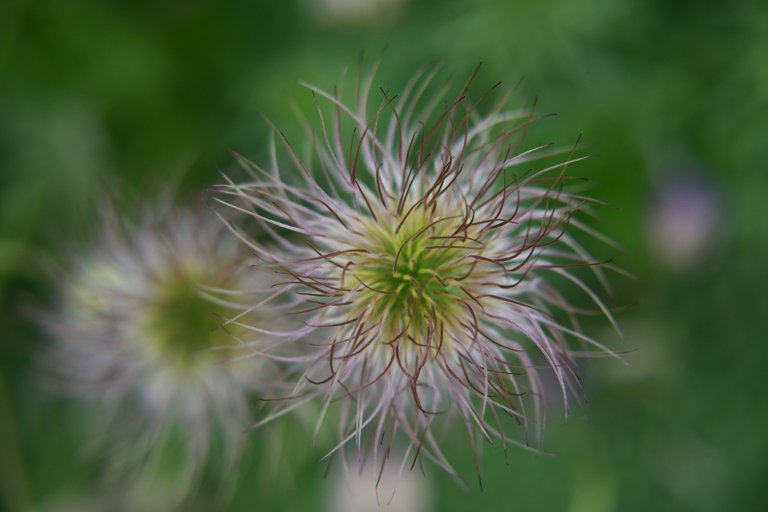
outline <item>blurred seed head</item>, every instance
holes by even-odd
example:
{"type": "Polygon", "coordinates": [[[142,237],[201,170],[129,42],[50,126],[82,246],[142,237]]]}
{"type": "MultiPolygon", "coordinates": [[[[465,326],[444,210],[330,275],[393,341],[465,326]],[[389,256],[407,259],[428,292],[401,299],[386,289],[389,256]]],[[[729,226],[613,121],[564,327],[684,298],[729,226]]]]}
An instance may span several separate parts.
{"type": "Polygon", "coordinates": [[[59,386],[76,397],[94,401],[107,428],[106,443],[111,464],[121,472],[133,466],[142,470],[150,465],[145,461],[174,443],[173,451],[180,453],[175,469],[179,493],[184,495],[216,445],[216,458],[228,466],[236,460],[242,433],[250,418],[249,393],[262,388],[269,379],[268,367],[256,358],[242,359],[245,328],[227,320],[236,317],[248,318],[249,325],[262,329],[272,322],[267,307],[250,310],[254,300],[269,286],[255,271],[243,272],[248,262],[245,254],[212,212],[176,208],[164,203],[146,209],[139,221],[130,222],[107,207],[103,213],[106,217],[94,247],[74,256],[70,270],[60,276],[59,309],[43,319],[55,342],[45,361],[59,386]]]}
{"type": "Polygon", "coordinates": [[[337,423],[337,443],[327,456],[384,467],[393,443],[404,439],[410,468],[423,456],[454,475],[439,438],[457,415],[467,427],[470,447],[478,454],[483,442],[537,446],[542,434],[545,396],[541,372],[552,372],[567,409],[570,395],[579,388],[577,358],[611,352],[581,331],[578,316],[596,312],[614,320],[592,282],[609,290],[605,271],[616,269],[589,256],[580,239],[607,240],[583,221],[599,203],[584,195],[564,171],[581,159],[568,148],[525,146],[525,136],[539,116],[527,108],[508,109],[509,94],[494,98],[493,89],[471,99],[473,76],[453,95],[450,86],[437,83],[438,69],[424,69],[396,93],[375,86],[375,70],[355,79],[351,101],[346,101],[344,82],[331,93],[307,84],[317,102],[319,128],[307,127],[308,150],[300,152],[277,129],[273,132],[270,162],[265,168],[239,157],[252,180],[220,186],[216,201],[242,214],[242,225],[269,232],[282,251],[279,255],[249,238],[247,227],[235,229],[255,254],[283,278],[280,287],[293,303],[293,313],[304,318],[306,326],[293,334],[304,353],[285,359],[294,369],[296,385],[274,418],[317,398],[322,405],[315,431],[331,416],[337,423]],[[578,292],[593,308],[569,302],[578,292]],[[285,162],[278,160],[279,147],[285,152],[285,162]],[[569,297],[560,291],[570,286],[569,297]]]}
{"type": "Polygon", "coordinates": [[[320,24],[327,25],[356,25],[379,21],[388,18],[395,18],[400,14],[408,0],[299,0],[309,18],[320,24]]]}
{"type": "Polygon", "coordinates": [[[401,465],[393,463],[399,457],[394,457],[382,468],[369,463],[354,471],[346,474],[338,469],[332,477],[328,498],[328,512],[377,512],[381,511],[398,512],[426,512],[433,510],[430,483],[427,477],[420,473],[408,471],[401,465]]]}

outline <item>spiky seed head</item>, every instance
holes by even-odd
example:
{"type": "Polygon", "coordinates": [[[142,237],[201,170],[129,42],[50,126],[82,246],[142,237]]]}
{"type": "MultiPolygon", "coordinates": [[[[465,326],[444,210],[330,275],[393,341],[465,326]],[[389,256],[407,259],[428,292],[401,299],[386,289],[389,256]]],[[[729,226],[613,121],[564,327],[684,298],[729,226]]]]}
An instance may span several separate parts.
{"type": "Polygon", "coordinates": [[[585,267],[605,284],[604,268],[582,246],[576,233],[606,240],[575,215],[580,208],[589,214],[595,202],[579,193],[568,181],[565,168],[584,157],[575,157],[570,148],[526,147],[524,136],[538,116],[529,109],[507,110],[508,95],[486,107],[490,94],[470,99],[471,78],[455,97],[435,85],[436,69],[421,71],[398,93],[374,89],[375,70],[357,79],[352,101],[346,104],[342,86],[331,93],[307,84],[317,101],[319,129],[307,128],[310,149],[303,155],[277,129],[273,132],[270,165],[263,167],[238,157],[253,178],[246,182],[229,181],[218,190],[217,201],[241,213],[275,238],[282,256],[249,239],[246,229],[235,229],[254,253],[284,277],[283,290],[296,304],[295,313],[305,315],[307,328],[297,337],[306,354],[290,359],[298,378],[291,398],[276,416],[320,395],[322,406],[317,428],[332,411],[338,420],[338,443],[328,454],[356,452],[360,459],[385,464],[391,443],[406,441],[406,456],[424,455],[453,474],[436,434],[458,414],[466,424],[473,449],[478,452],[481,440],[535,447],[543,426],[544,372],[556,378],[567,407],[570,390],[578,385],[576,358],[602,351],[604,347],[581,332],[577,316],[587,308],[572,306],[560,288],[566,284],[585,294],[613,322],[611,314],[578,268],[585,267]],[[279,160],[277,147],[283,147],[286,159],[279,160]],[[555,164],[546,158],[560,155],[555,164]]]}
{"type": "Polygon", "coordinates": [[[255,358],[239,361],[245,353],[240,345],[245,329],[227,320],[239,316],[260,329],[268,327],[270,315],[265,308],[249,309],[260,291],[269,288],[254,272],[243,273],[247,264],[244,253],[218,219],[208,209],[194,210],[170,206],[167,201],[148,207],[139,222],[126,221],[107,206],[106,219],[94,246],[75,256],[61,283],[59,311],[45,316],[45,324],[55,342],[46,359],[56,383],[76,397],[94,400],[100,405],[99,414],[109,433],[104,437],[111,465],[120,477],[129,468],[144,468],[143,460],[162,451],[161,446],[174,443],[168,436],[179,436],[182,456],[174,474],[181,493],[188,491],[208,456],[213,442],[223,450],[216,457],[227,466],[236,460],[243,429],[249,424],[249,395],[269,380],[266,367],[255,358]]]}

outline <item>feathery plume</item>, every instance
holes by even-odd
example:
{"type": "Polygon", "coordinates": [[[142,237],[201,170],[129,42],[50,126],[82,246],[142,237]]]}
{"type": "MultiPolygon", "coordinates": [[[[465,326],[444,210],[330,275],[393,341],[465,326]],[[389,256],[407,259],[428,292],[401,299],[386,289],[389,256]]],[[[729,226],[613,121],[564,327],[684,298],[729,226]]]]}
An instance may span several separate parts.
{"type": "Polygon", "coordinates": [[[216,445],[216,460],[228,467],[236,461],[244,428],[250,423],[250,393],[263,388],[269,378],[266,364],[244,359],[241,338],[248,331],[227,319],[246,319],[256,329],[263,330],[272,315],[266,307],[253,308],[251,302],[269,287],[257,272],[246,269],[244,251],[210,211],[185,210],[163,203],[147,210],[135,225],[117,216],[109,207],[95,248],[74,258],[72,270],[63,276],[58,311],[45,315],[43,322],[55,341],[45,360],[57,383],[72,396],[92,400],[100,406],[99,415],[108,428],[104,440],[108,462],[120,478],[127,471],[136,469],[139,477],[158,453],[171,448],[180,452],[173,478],[181,499],[190,490],[216,445]]]}
{"type": "Polygon", "coordinates": [[[470,94],[476,71],[454,97],[449,86],[435,85],[438,69],[427,69],[414,76],[399,94],[374,88],[376,68],[356,78],[352,101],[347,104],[342,87],[330,92],[304,83],[316,100],[319,129],[306,128],[310,148],[304,155],[273,126],[269,164],[263,167],[237,156],[253,179],[239,183],[231,180],[217,189],[214,199],[271,235],[281,250],[279,254],[251,239],[244,224],[233,229],[260,259],[284,279],[279,286],[307,325],[298,338],[302,353],[286,358],[296,374],[295,389],[273,418],[314,399],[321,400],[317,429],[332,414],[338,422],[338,441],[327,456],[356,452],[358,460],[385,466],[393,443],[406,442],[401,469],[423,456],[455,475],[440,445],[439,435],[456,415],[465,423],[473,451],[478,454],[482,441],[535,448],[544,426],[544,375],[554,376],[567,409],[579,385],[577,360],[581,357],[614,353],[583,333],[577,317],[593,310],[572,304],[560,289],[567,285],[585,295],[615,326],[611,312],[589,282],[596,279],[608,290],[605,269],[613,266],[593,259],[579,241],[582,235],[610,243],[575,214],[600,203],[580,194],[566,174],[567,167],[587,157],[549,146],[525,147],[525,135],[539,117],[529,109],[507,109],[508,95],[490,103],[495,87],[473,100],[470,94]]]}

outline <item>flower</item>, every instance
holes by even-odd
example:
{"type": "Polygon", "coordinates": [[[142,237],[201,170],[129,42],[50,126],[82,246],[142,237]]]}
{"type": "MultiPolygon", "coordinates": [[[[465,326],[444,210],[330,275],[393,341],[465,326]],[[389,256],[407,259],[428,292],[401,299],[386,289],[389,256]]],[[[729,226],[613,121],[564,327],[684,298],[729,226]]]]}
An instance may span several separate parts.
{"type": "Polygon", "coordinates": [[[103,225],[95,248],[74,258],[73,267],[62,281],[59,310],[45,317],[45,323],[55,342],[46,360],[62,387],[76,397],[95,401],[107,429],[106,441],[112,465],[120,475],[130,467],[162,466],[163,453],[176,453],[174,475],[155,475],[147,479],[170,478],[181,498],[190,488],[210,454],[229,466],[237,457],[243,430],[250,420],[249,394],[267,382],[266,365],[242,359],[243,329],[227,319],[243,317],[262,331],[270,317],[266,306],[256,309],[240,301],[259,296],[260,288],[268,288],[255,272],[244,273],[244,252],[210,210],[206,213],[163,205],[148,209],[135,225],[114,215],[103,225]]]}
{"type": "Polygon", "coordinates": [[[647,221],[647,235],[652,249],[657,258],[674,270],[678,271],[695,268],[705,261],[711,256],[719,236],[721,220],[723,214],[721,201],[712,185],[708,182],[703,174],[695,171],[671,172],[656,185],[656,189],[648,208],[647,221]]]}
{"type": "Polygon", "coordinates": [[[524,136],[538,116],[526,109],[505,110],[506,96],[481,114],[492,91],[470,100],[473,76],[454,98],[448,94],[449,87],[435,87],[436,68],[417,73],[399,94],[374,91],[375,69],[357,80],[353,101],[347,105],[341,88],[331,93],[305,83],[316,99],[320,127],[309,131],[310,150],[302,157],[281,132],[273,130],[270,165],[263,167],[237,156],[253,179],[240,183],[230,180],[219,188],[215,200],[235,210],[273,237],[282,250],[279,254],[247,237],[249,227],[233,226],[257,256],[284,278],[281,287],[296,304],[293,313],[304,316],[308,331],[300,337],[301,353],[288,359],[297,377],[293,394],[274,417],[314,399],[322,400],[317,430],[330,414],[338,418],[338,441],[328,455],[340,453],[343,461],[352,444],[359,459],[385,465],[392,445],[405,441],[405,458],[424,456],[454,475],[437,435],[458,415],[466,425],[473,450],[478,451],[481,440],[529,446],[540,439],[543,427],[544,376],[554,375],[567,409],[570,391],[578,386],[578,357],[612,352],[582,332],[577,317],[587,309],[571,304],[560,288],[565,284],[584,294],[615,325],[610,311],[582,273],[585,269],[607,286],[603,268],[612,266],[593,260],[579,240],[583,236],[606,240],[575,214],[597,203],[572,188],[565,173],[568,166],[587,157],[568,156],[562,161],[518,172],[532,162],[566,152],[545,146],[523,148],[524,136]],[[279,161],[276,139],[285,151],[287,163],[279,161]]]}
{"type": "Polygon", "coordinates": [[[334,25],[363,25],[371,22],[375,23],[387,19],[395,18],[405,10],[407,0],[303,0],[300,6],[309,19],[321,24],[334,25]]]}
{"type": "Polygon", "coordinates": [[[338,470],[331,478],[326,510],[337,512],[378,512],[382,511],[413,512],[427,512],[435,509],[431,486],[427,476],[413,472],[405,472],[403,467],[393,457],[381,468],[370,463],[362,465],[359,471],[349,474],[343,474],[338,470]]]}

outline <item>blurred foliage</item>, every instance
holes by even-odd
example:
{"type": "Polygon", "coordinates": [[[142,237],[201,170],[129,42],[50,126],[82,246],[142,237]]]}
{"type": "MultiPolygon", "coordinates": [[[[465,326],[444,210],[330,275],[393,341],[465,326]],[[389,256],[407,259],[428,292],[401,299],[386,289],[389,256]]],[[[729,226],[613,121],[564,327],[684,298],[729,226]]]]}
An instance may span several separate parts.
{"type": "MultiPolygon", "coordinates": [[[[768,193],[768,6],[764,1],[516,0],[400,0],[368,17],[335,17],[322,0],[262,1],[181,0],[117,2],[74,0],[5,0],[0,5],[0,381],[0,502],[9,510],[106,510],[98,463],[83,454],[78,405],[60,400],[41,388],[35,358],[46,342],[26,312],[51,301],[56,278],[40,269],[65,259],[62,248],[89,237],[101,191],[119,185],[144,197],[177,182],[183,194],[196,195],[219,179],[217,169],[234,169],[229,148],[263,162],[267,146],[262,112],[290,133],[301,133],[292,106],[311,106],[311,95],[296,84],[303,79],[327,88],[338,80],[342,67],[355,68],[361,50],[375,56],[386,46],[379,81],[396,90],[422,63],[438,60],[461,79],[483,61],[482,81],[522,85],[521,101],[536,95],[540,112],[557,112],[538,129],[550,140],[571,145],[581,133],[584,147],[600,155],[572,170],[592,180],[592,194],[616,207],[601,211],[597,226],[627,249],[614,260],[644,279],[641,285],[617,281],[617,302],[633,305],[619,316],[627,338],[610,344],[628,352],[629,369],[607,359],[589,364],[586,407],[566,420],[554,411],[545,448],[553,457],[510,449],[507,463],[500,449],[484,449],[483,493],[476,488],[472,459],[459,430],[447,450],[470,485],[467,492],[429,465],[436,510],[562,510],[599,512],[613,510],[768,510],[768,401],[764,376],[768,350],[768,215],[765,198],[768,193]],[[719,225],[704,255],[687,266],[672,268],[651,248],[648,215],[655,189],[682,170],[710,183],[719,199],[719,225]]],[[[252,433],[253,451],[244,462],[228,508],[200,490],[199,509],[318,510],[326,500],[320,446],[298,452],[306,436],[291,429],[281,434],[252,433]],[[290,471],[269,446],[274,435],[293,437],[290,471]]]]}

